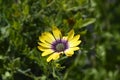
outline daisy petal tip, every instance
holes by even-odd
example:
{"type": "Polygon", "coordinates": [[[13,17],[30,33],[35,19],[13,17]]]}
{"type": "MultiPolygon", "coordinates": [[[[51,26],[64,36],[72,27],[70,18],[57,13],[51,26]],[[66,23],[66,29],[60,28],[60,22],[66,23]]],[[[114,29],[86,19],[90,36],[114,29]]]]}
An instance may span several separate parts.
{"type": "Polygon", "coordinates": [[[83,41],[79,40],[81,44],[81,42],[83,41]]]}
{"type": "Polygon", "coordinates": [[[58,29],[56,26],[52,26],[52,28],[53,30],[58,29]]]}
{"type": "Polygon", "coordinates": [[[70,35],[74,35],[74,30],[72,30],[74,29],[70,30],[68,34],[70,35]]]}
{"type": "Polygon", "coordinates": [[[77,35],[80,37],[80,34],[77,35]]]}
{"type": "Polygon", "coordinates": [[[53,31],[52,29],[53,34],[56,39],[60,39],[62,36],[61,32],[57,27],[53,27],[53,31]]]}
{"type": "Polygon", "coordinates": [[[46,56],[43,54],[41,54],[41,56],[46,56]]]}
{"type": "Polygon", "coordinates": [[[74,29],[72,29],[68,32],[70,33],[74,33],[74,29]]]}
{"type": "Polygon", "coordinates": [[[40,45],[40,42],[37,42],[38,45],[40,45]]]}
{"type": "Polygon", "coordinates": [[[40,50],[40,46],[36,46],[38,47],[36,48],[40,50]]]}
{"type": "Polygon", "coordinates": [[[60,56],[59,53],[54,53],[56,54],[53,58],[53,60],[57,60],[60,56]]]}
{"type": "Polygon", "coordinates": [[[65,54],[67,55],[65,56],[72,57],[73,54],[65,54]]]}
{"type": "Polygon", "coordinates": [[[49,62],[53,59],[48,59],[48,57],[46,61],[49,62]]]}
{"type": "Polygon", "coordinates": [[[80,37],[79,33],[78,35],[75,36],[78,40],[80,37]]]}

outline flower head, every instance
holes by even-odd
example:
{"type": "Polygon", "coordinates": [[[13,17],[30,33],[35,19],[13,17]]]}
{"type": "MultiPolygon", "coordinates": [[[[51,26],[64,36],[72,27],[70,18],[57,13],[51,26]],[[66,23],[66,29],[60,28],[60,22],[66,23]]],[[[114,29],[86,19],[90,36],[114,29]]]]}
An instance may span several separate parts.
{"type": "Polygon", "coordinates": [[[79,47],[75,47],[78,46],[81,42],[81,40],[79,40],[80,36],[81,35],[75,35],[74,37],[74,30],[72,29],[68,34],[68,36],[62,36],[61,31],[56,27],[55,26],[52,30],[52,32],[53,33],[47,32],[42,33],[42,34],[39,38],[40,42],[38,42],[39,46],[38,47],[39,50],[43,51],[42,56],[44,56],[51,55],[47,58],[47,62],[50,62],[52,60],[57,60],[60,56],[61,54],[65,54],[67,56],[72,56],[74,53],[74,51],[79,50],[79,47]]]}

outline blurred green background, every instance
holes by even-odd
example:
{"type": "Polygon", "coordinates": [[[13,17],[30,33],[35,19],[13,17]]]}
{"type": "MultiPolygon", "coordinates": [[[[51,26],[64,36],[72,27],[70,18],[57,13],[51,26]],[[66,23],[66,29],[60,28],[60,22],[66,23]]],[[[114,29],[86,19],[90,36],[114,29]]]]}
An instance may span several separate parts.
{"type": "Polygon", "coordinates": [[[0,0],[0,80],[120,80],[120,0],[0,0]],[[74,56],[68,58],[62,59],[55,63],[49,62],[51,63],[46,63],[46,57],[41,57],[42,52],[37,49],[37,45],[38,39],[42,32],[47,31],[51,31],[51,26],[56,25],[62,32],[65,36],[70,29],[74,29],[76,34],[80,34],[82,42],[79,46],[80,50],[75,52],[74,56]]]}

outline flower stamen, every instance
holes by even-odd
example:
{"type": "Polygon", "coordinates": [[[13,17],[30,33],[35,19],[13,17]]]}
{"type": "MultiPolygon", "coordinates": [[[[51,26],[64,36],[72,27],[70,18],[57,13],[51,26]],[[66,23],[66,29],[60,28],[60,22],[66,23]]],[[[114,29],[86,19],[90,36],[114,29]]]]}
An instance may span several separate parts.
{"type": "Polygon", "coordinates": [[[56,49],[58,52],[66,50],[65,49],[65,45],[63,43],[59,43],[56,45],[56,49]]]}

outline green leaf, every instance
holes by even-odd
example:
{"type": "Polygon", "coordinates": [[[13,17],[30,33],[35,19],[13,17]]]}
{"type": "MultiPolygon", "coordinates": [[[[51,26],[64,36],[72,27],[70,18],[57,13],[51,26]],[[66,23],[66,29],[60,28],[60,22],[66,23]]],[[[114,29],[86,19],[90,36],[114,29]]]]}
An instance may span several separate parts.
{"type": "Polygon", "coordinates": [[[74,28],[82,28],[87,26],[95,22],[96,20],[93,18],[84,19],[80,18],[81,19],[77,20],[75,25],[74,28]]]}

